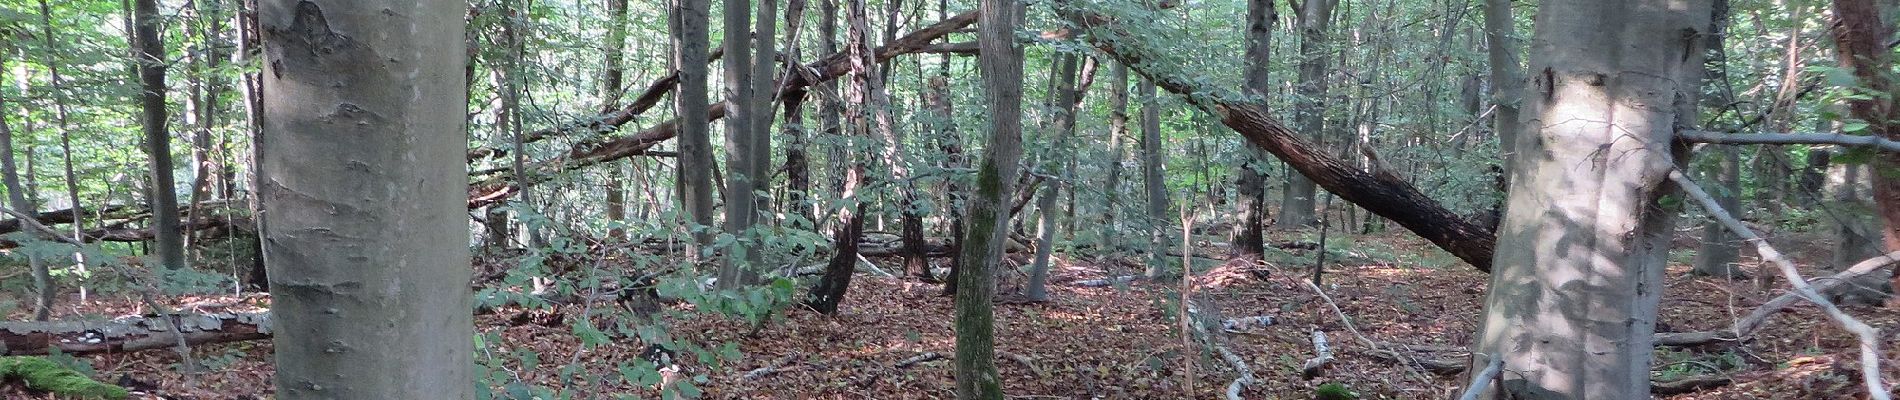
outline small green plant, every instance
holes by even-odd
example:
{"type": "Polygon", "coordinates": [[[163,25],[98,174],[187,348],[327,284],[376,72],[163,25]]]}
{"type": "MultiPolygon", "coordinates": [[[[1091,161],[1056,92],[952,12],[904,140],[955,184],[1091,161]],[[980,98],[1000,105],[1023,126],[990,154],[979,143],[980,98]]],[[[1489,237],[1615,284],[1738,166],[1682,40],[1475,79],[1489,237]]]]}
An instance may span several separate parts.
{"type": "Polygon", "coordinates": [[[1350,400],[1357,399],[1357,395],[1348,389],[1345,385],[1335,382],[1331,382],[1321,385],[1315,389],[1315,400],[1350,400]]]}

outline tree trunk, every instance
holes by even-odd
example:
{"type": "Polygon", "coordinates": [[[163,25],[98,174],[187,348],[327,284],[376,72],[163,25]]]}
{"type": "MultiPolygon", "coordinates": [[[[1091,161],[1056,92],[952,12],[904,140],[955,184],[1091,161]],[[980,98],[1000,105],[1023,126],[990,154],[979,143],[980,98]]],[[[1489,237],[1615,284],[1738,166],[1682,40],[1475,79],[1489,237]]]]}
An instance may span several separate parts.
{"type": "MultiPolygon", "coordinates": [[[[1691,275],[1723,277],[1729,279],[1745,279],[1746,273],[1734,263],[1739,259],[1741,242],[1738,237],[1712,218],[1703,225],[1702,241],[1692,265],[1691,275]]],[[[1716,145],[1713,152],[1716,164],[1714,173],[1710,176],[1716,182],[1714,196],[1719,206],[1726,210],[1741,210],[1740,197],[1742,186],[1740,176],[1740,152],[1738,147],[1731,145],[1716,145]]],[[[1705,64],[1704,75],[1706,79],[1703,85],[1727,85],[1725,66],[1726,58],[1724,39],[1726,35],[1729,16],[1728,0],[1712,0],[1709,34],[1705,40],[1705,48],[1709,50],[1709,61],[1705,64]]],[[[1726,86],[1714,91],[1718,95],[1711,104],[1720,105],[1728,103],[1726,86]]]]}
{"type": "MultiPolygon", "coordinates": [[[[603,100],[600,109],[602,113],[608,113],[619,108],[618,100],[623,90],[624,70],[623,62],[627,38],[627,28],[628,4],[627,0],[606,0],[606,6],[609,22],[607,42],[603,53],[603,68],[600,85],[600,96],[603,100]]],[[[623,180],[625,166],[617,163],[607,169],[605,187],[606,216],[609,224],[626,221],[626,186],[623,180]]],[[[625,228],[611,227],[608,232],[609,239],[626,240],[625,228]]]]}
{"type": "Polygon", "coordinates": [[[1121,250],[1124,244],[1121,240],[1118,217],[1120,209],[1122,176],[1125,154],[1123,139],[1129,135],[1127,110],[1128,102],[1129,69],[1126,64],[1116,61],[1111,70],[1112,83],[1109,116],[1109,150],[1110,154],[1104,186],[1104,212],[1102,218],[1101,247],[1112,254],[1121,250]]]}
{"type": "MultiPolygon", "coordinates": [[[[8,207],[24,215],[36,215],[26,190],[22,184],[16,162],[11,128],[5,119],[5,113],[0,113],[0,179],[4,179],[4,184],[7,194],[8,207]]],[[[52,280],[49,269],[40,258],[29,251],[25,256],[28,262],[36,293],[34,315],[35,321],[44,321],[50,318],[56,295],[57,288],[52,280]]],[[[0,54],[0,82],[4,82],[3,74],[10,70],[6,67],[5,56],[0,54]]],[[[4,98],[0,98],[0,109],[7,109],[4,98]]]]}
{"type": "MultiPolygon", "coordinates": [[[[1325,107],[1322,101],[1327,95],[1328,88],[1326,76],[1327,67],[1330,63],[1326,44],[1332,11],[1338,0],[1306,0],[1299,4],[1297,15],[1301,34],[1300,47],[1301,59],[1299,67],[1295,113],[1295,122],[1299,130],[1310,134],[1315,143],[1323,144],[1324,111],[1325,107]]],[[[1283,193],[1282,210],[1274,226],[1284,228],[1302,227],[1314,224],[1317,190],[1314,181],[1302,175],[1289,174],[1287,186],[1283,193]]]]}
{"type": "MultiPolygon", "coordinates": [[[[725,120],[725,189],[724,194],[725,232],[739,238],[750,238],[748,232],[757,221],[754,180],[766,178],[756,174],[755,163],[764,162],[756,157],[760,153],[756,146],[764,132],[756,129],[762,120],[755,113],[770,115],[770,111],[759,109],[755,93],[764,92],[770,94],[769,83],[763,87],[754,82],[754,56],[752,52],[753,34],[759,34],[759,42],[770,43],[769,30],[753,32],[751,0],[723,0],[724,93],[727,116],[725,120]]],[[[724,262],[718,272],[718,287],[724,289],[739,288],[756,282],[759,275],[751,270],[760,253],[747,246],[734,246],[725,249],[724,262]]],[[[770,65],[771,59],[768,53],[761,63],[770,65]]]]}
{"type": "Polygon", "coordinates": [[[1024,13],[1015,1],[980,0],[978,29],[980,51],[978,62],[986,98],[987,131],[991,134],[976,176],[976,193],[969,199],[965,237],[957,275],[958,289],[955,296],[956,351],[954,371],[958,400],[1001,400],[1003,396],[1000,377],[994,364],[994,328],[992,299],[995,288],[993,272],[1001,266],[1007,234],[1007,196],[1013,193],[1021,155],[1021,115],[1023,63],[1022,48],[1015,39],[1024,13]]]}
{"type": "MultiPolygon", "coordinates": [[[[810,205],[811,171],[807,151],[810,129],[805,126],[803,106],[808,94],[805,88],[789,90],[783,101],[783,134],[790,139],[786,146],[784,168],[786,176],[785,199],[780,205],[779,211],[788,215],[796,216],[794,227],[815,230],[817,225],[814,207],[810,205]]],[[[785,11],[788,31],[785,41],[789,50],[786,64],[788,69],[796,67],[795,61],[800,59],[802,54],[798,35],[807,3],[805,0],[792,0],[785,11]]]]}
{"type": "Polygon", "coordinates": [[[1164,170],[1164,152],[1160,129],[1160,114],[1156,86],[1153,82],[1141,82],[1140,86],[1141,114],[1141,162],[1148,233],[1148,259],[1144,276],[1153,279],[1163,275],[1166,262],[1163,249],[1170,245],[1167,240],[1168,201],[1164,170]]]}
{"type": "MultiPolygon", "coordinates": [[[[1267,156],[1257,148],[1247,147],[1243,164],[1238,167],[1235,214],[1243,220],[1235,224],[1230,261],[1251,267],[1261,259],[1265,251],[1263,234],[1266,215],[1267,176],[1265,172],[1267,156]]],[[[1272,36],[1273,25],[1278,18],[1273,0],[1248,0],[1247,46],[1246,53],[1247,69],[1245,73],[1246,85],[1250,95],[1264,98],[1270,95],[1272,88],[1268,66],[1271,59],[1272,36]]]]}
{"type": "MultiPolygon", "coordinates": [[[[54,55],[62,48],[55,38],[50,6],[46,0],[39,0],[38,4],[41,21],[41,32],[47,51],[42,52],[44,62],[49,70],[56,122],[60,138],[62,170],[66,193],[70,204],[74,210],[78,210],[82,201],[79,197],[77,176],[73,161],[73,149],[64,81],[59,62],[54,59],[54,55]]],[[[75,240],[84,240],[83,233],[85,229],[84,218],[76,211],[69,226],[75,240]]],[[[83,251],[74,251],[73,256],[77,271],[83,276],[88,272],[83,251]]],[[[79,288],[81,302],[86,299],[87,287],[82,283],[79,288]]]]}
{"type": "MultiPolygon", "coordinates": [[[[1885,42],[1894,35],[1894,7],[1891,2],[1872,0],[1834,0],[1833,5],[1837,23],[1831,26],[1838,60],[1842,68],[1852,71],[1857,81],[1855,90],[1865,95],[1847,100],[1849,115],[1868,124],[1867,134],[1900,141],[1900,110],[1896,109],[1896,96],[1900,96],[1900,84],[1895,84],[1892,75],[1893,57],[1885,42]]],[[[1882,152],[1870,163],[1874,202],[1884,225],[1880,230],[1886,248],[1890,251],[1900,250],[1900,173],[1900,153],[1882,152]]],[[[1873,290],[1891,295],[1894,283],[1888,283],[1873,290]]]]}
{"type": "Polygon", "coordinates": [[[1538,14],[1530,70],[1539,72],[1528,99],[1522,139],[1517,142],[1518,168],[1511,179],[1507,212],[1499,230],[1498,252],[1474,355],[1473,365],[1488,364],[1486,356],[1502,358],[1505,372],[1483,398],[1532,398],[1547,399],[1648,398],[1651,356],[1663,270],[1672,234],[1672,211],[1657,201],[1669,191],[1662,181],[1675,161],[1669,149],[1677,126],[1693,126],[1694,115],[1677,114],[1690,109],[1699,79],[1703,32],[1707,27],[1708,3],[1649,0],[1561,0],[1544,2],[1538,14]],[[1677,38],[1675,42],[1657,43],[1658,38],[1677,38]]]}
{"type": "MultiPolygon", "coordinates": [[[[679,139],[678,173],[679,199],[690,223],[685,227],[693,236],[693,243],[688,252],[690,258],[697,260],[706,245],[710,245],[713,237],[708,230],[714,226],[714,209],[711,171],[714,163],[710,138],[710,124],[708,119],[685,117],[674,121],[679,139]]],[[[671,9],[669,18],[673,32],[673,64],[679,72],[679,85],[675,98],[677,115],[686,116],[708,115],[711,111],[708,102],[708,60],[710,4],[708,0],[678,0],[671,9]]],[[[731,57],[726,62],[734,62],[731,57]]],[[[526,177],[516,177],[518,181],[526,177]]]]}
{"type": "MultiPolygon", "coordinates": [[[[822,313],[829,314],[835,313],[847,290],[858,261],[858,243],[863,231],[863,206],[857,197],[866,179],[865,162],[853,151],[845,150],[838,152],[846,158],[839,160],[843,178],[840,189],[839,218],[834,237],[835,251],[819,283],[814,286],[807,298],[807,305],[822,313]]],[[[890,127],[885,111],[879,104],[878,93],[880,82],[875,71],[875,60],[869,40],[868,14],[863,0],[846,0],[847,33],[846,52],[851,55],[850,84],[845,92],[845,126],[852,138],[870,137],[874,123],[881,133],[888,134],[890,127]]],[[[850,144],[840,144],[848,149],[850,144]]]]}
{"type": "MultiPolygon", "coordinates": [[[[249,138],[246,182],[250,195],[246,196],[246,207],[253,219],[255,232],[264,232],[267,216],[262,213],[262,206],[258,194],[262,190],[263,182],[257,168],[258,142],[256,138],[261,137],[262,111],[262,78],[260,72],[245,72],[241,78],[241,95],[245,113],[244,135],[249,138]]],[[[236,63],[250,65],[260,54],[261,43],[257,0],[241,0],[241,9],[237,12],[238,50],[234,55],[236,63]]],[[[245,283],[254,289],[268,290],[268,270],[264,262],[262,234],[252,235],[247,242],[253,256],[245,277],[245,283]]],[[[468,103],[465,92],[461,103],[468,103]]]]}
{"type": "Polygon", "coordinates": [[[375,0],[350,3],[264,2],[259,22],[265,25],[264,126],[258,163],[265,183],[259,195],[273,222],[264,230],[273,302],[278,397],[286,399],[351,398],[473,399],[471,300],[466,203],[463,62],[464,3],[375,0]]]}
{"type": "Polygon", "coordinates": [[[141,85],[141,124],[149,160],[150,175],[149,204],[154,213],[152,225],[158,236],[156,252],[164,268],[174,270],[184,268],[185,264],[173,169],[169,134],[167,124],[168,116],[165,78],[167,61],[159,28],[161,24],[157,0],[136,0],[133,11],[137,74],[141,85]]]}
{"type": "MultiPolygon", "coordinates": [[[[1052,173],[1061,168],[1071,153],[1068,142],[1075,130],[1074,115],[1078,110],[1076,80],[1080,56],[1060,53],[1056,72],[1054,101],[1057,125],[1056,131],[1049,135],[1050,147],[1045,151],[1039,166],[1043,171],[1052,173]]],[[[1038,199],[1037,239],[1035,256],[1024,294],[1029,300],[1040,302],[1049,300],[1046,285],[1053,250],[1058,210],[1059,189],[1063,186],[1060,182],[1050,182],[1043,186],[1038,199]]]]}
{"type": "Polygon", "coordinates": [[[1504,161],[1502,167],[1504,176],[1509,177],[1516,164],[1516,141],[1520,127],[1520,107],[1525,78],[1518,56],[1519,50],[1515,29],[1515,19],[1512,10],[1512,0],[1485,0],[1484,21],[1488,54],[1489,72],[1491,78],[1490,95],[1496,107],[1493,113],[1492,128],[1498,138],[1504,161]]]}

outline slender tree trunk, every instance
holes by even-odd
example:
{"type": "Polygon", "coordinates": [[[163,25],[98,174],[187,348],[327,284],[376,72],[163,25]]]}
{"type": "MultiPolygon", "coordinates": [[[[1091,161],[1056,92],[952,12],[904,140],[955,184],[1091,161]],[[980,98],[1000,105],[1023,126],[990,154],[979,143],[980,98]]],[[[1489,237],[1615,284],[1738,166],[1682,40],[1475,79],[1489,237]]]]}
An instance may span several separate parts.
{"type": "MultiPolygon", "coordinates": [[[[727,105],[725,144],[725,232],[744,239],[756,223],[758,202],[754,192],[759,187],[753,182],[767,179],[769,175],[759,173],[758,164],[770,162],[759,157],[765,154],[769,159],[769,149],[758,148],[767,132],[760,129],[763,124],[769,129],[770,108],[761,108],[761,98],[769,99],[773,92],[768,73],[763,84],[755,80],[756,63],[771,66],[772,32],[768,24],[774,19],[772,1],[762,2],[759,27],[764,27],[753,33],[751,0],[725,0],[723,12],[724,76],[724,99],[727,105]],[[763,52],[755,54],[752,50],[755,36],[763,52]]],[[[747,245],[725,249],[727,255],[719,272],[718,287],[728,289],[742,287],[756,282],[760,278],[751,268],[760,260],[759,253],[747,245]]]]}
{"type": "MultiPolygon", "coordinates": [[[[261,137],[262,110],[262,78],[259,72],[245,72],[241,77],[241,94],[245,115],[244,133],[249,139],[246,183],[249,193],[246,197],[246,206],[253,220],[255,231],[260,233],[248,239],[252,257],[245,279],[247,285],[255,289],[268,289],[268,272],[263,255],[262,232],[266,232],[266,216],[258,194],[262,190],[263,182],[257,160],[259,145],[257,138],[261,137]]],[[[236,25],[238,29],[238,50],[234,56],[237,63],[251,66],[261,55],[261,30],[259,26],[257,0],[241,0],[241,8],[237,13],[236,25]]],[[[465,93],[462,102],[467,102],[465,93]]]]}
{"type": "Polygon", "coordinates": [[[991,303],[994,291],[994,272],[1002,264],[1009,206],[1005,197],[1013,193],[1021,155],[1022,48],[1015,39],[1024,13],[1015,1],[981,0],[979,7],[979,69],[986,97],[989,139],[976,175],[977,189],[969,200],[965,238],[957,279],[958,287],[955,297],[956,352],[954,369],[958,400],[999,400],[1003,398],[1001,380],[994,363],[994,324],[991,303]]]}
{"type": "MultiPolygon", "coordinates": [[[[0,178],[4,178],[4,184],[7,194],[8,207],[24,215],[33,215],[37,213],[29,199],[28,193],[22,184],[16,164],[13,141],[13,133],[5,118],[6,113],[0,113],[0,178]]],[[[35,254],[26,254],[36,293],[36,300],[34,310],[34,320],[43,321],[49,320],[56,295],[57,288],[52,280],[48,266],[35,254]]],[[[5,58],[9,54],[0,54],[0,75],[9,71],[5,58]]],[[[7,109],[4,98],[0,98],[0,110],[7,109]]],[[[5,82],[4,78],[0,77],[0,82],[5,82]]],[[[79,214],[75,210],[75,219],[79,214]]]]}
{"type": "MultiPolygon", "coordinates": [[[[805,124],[803,107],[808,93],[806,88],[797,88],[784,97],[782,134],[791,139],[785,149],[786,199],[780,206],[780,211],[797,217],[800,222],[794,226],[815,229],[817,224],[813,206],[809,204],[811,181],[811,170],[807,152],[810,130],[805,124]]],[[[795,68],[802,57],[802,50],[798,36],[807,4],[806,0],[791,0],[785,12],[788,33],[785,39],[788,57],[786,64],[790,68],[795,68]]]]}
{"type": "MultiPolygon", "coordinates": [[[[1741,244],[1738,237],[1712,218],[1703,224],[1702,242],[1693,261],[1692,274],[1722,277],[1730,279],[1745,279],[1746,275],[1735,263],[1739,258],[1741,244]]],[[[1721,208],[1728,210],[1741,210],[1740,195],[1742,190],[1739,147],[1731,145],[1714,145],[1715,169],[1710,177],[1716,183],[1713,195],[1721,208]]],[[[1704,86],[1726,86],[1726,57],[1724,39],[1728,31],[1729,9],[1728,0],[1711,0],[1711,19],[1705,46],[1709,52],[1709,58],[1704,70],[1704,86]]],[[[1729,102],[1726,87],[1721,87],[1713,92],[1719,95],[1711,99],[1711,104],[1721,105],[1729,102]]]]}
{"type": "MultiPolygon", "coordinates": [[[[73,163],[73,154],[66,93],[60,63],[54,59],[54,54],[58,53],[62,47],[55,38],[51,17],[51,9],[47,0],[38,0],[41,22],[41,32],[47,51],[42,52],[43,60],[49,71],[53,96],[56,125],[59,131],[60,139],[62,169],[66,193],[74,211],[72,221],[68,225],[75,240],[83,241],[85,228],[85,215],[80,211],[82,202],[79,197],[77,177],[73,163]]],[[[75,251],[73,255],[76,269],[83,276],[86,272],[87,264],[82,251],[75,251]]],[[[80,288],[80,299],[84,302],[86,295],[86,287],[82,284],[80,288]]]]}
{"type": "MultiPolygon", "coordinates": [[[[865,182],[866,164],[860,156],[851,151],[843,151],[844,159],[840,159],[843,178],[840,188],[838,225],[833,239],[835,251],[819,283],[813,286],[807,298],[807,305],[817,311],[827,314],[835,313],[848,288],[859,257],[858,246],[863,230],[863,206],[858,199],[859,191],[865,182]]],[[[846,128],[854,139],[871,137],[873,128],[885,134],[891,128],[878,100],[879,81],[875,69],[875,59],[871,52],[873,48],[869,41],[868,13],[863,0],[846,0],[847,33],[846,50],[850,60],[849,85],[845,91],[846,113],[846,128]]]]}
{"type": "MultiPolygon", "coordinates": [[[[1886,45],[1895,32],[1895,7],[1892,3],[1875,0],[1833,0],[1833,7],[1837,23],[1831,26],[1838,60],[1843,68],[1852,71],[1857,81],[1856,90],[1866,95],[1847,101],[1850,116],[1868,123],[1867,134],[1900,141],[1900,102],[1900,84],[1895,84],[1893,76],[1893,55],[1886,45]]],[[[1885,152],[1876,156],[1870,166],[1874,200],[1884,225],[1880,231],[1888,251],[1900,251],[1900,173],[1900,153],[1885,152]]],[[[1887,283],[1873,290],[1891,295],[1895,283],[1887,283]]]]}
{"type": "Polygon", "coordinates": [[[1168,245],[1167,238],[1168,201],[1163,162],[1165,158],[1160,129],[1160,114],[1156,84],[1145,80],[1140,84],[1141,117],[1141,168],[1146,205],[1146,212],[1148,231],[1148,261],[1144,275],[1151,279],[1163,276],[1166,262],[1164,251],[1168,245]]]}
{"type": "Polygon", "coordinates": [[[368,0],[350,3],[265,2],[261,11],[267,67],[259,165],[266,182],[260,196],[273,221],[264,233],[271,283],[278,399],[473,399],[471,292],[467,239],[463,61],[463,2],[368,0]]]}
{"type": "MultiPolygon", "coordinates": [[[[603,54],[603,68],[600,86],[602,102],[600,112],[607,113],[617,110],[620,105],[618,100],[624,88],[624,69],[623,60],[626,49],[628,4],[627,0],[606,0],[605,5],[610,23],[606,45],[603,54]]],[[[626,187],[623,177],[625,173],[625,163],[616,163],[608,168],[605,182],[606,212],[609,223],[626,221],[626,187]]],[[[611,239],[626,240],[626,233],[623,228],[609,228],[608,235],[611,239]]]]}
{"type": "Polygon", "coordinates": [[[1499,140],[1500,150],[1504,158],[1503,167],[1504,175],[1508,177],[1515,168],[1516,152],[1516,141],[1520,127],[1520,112],[1522,93],[1524,89],[1525,75],[1518,58],[1519,48],[1515,28],[1515,19],[1512,10],[1512,0],[1485,0],[1484,19],[1491,84],[1489,89],[1495,108],[1492,118],[1492,128],[1499,140]]]}
{"type": "MultiPolygon", "coordinates": [[[[1299,48],[1301,56],[1296,94],[1295,122],[1298,130],[1311,134],[1314,142],[1323,145],[1324,112],[1325,106],[1322,101],[1327,95],[1328,86],[1326,76],[1327,67],[1330,63],[1326,46],[1333,10],[1338,0],[1307,0],[1301,2],[1297,13],[1301,35],[1299,48]]],[[[1283,193],[1282,210],[1279,217],[1275,222],[1275,227],[1290,228],[1307,226],[1316,223],[1315,214],[1317,187],[1309,178],[1298,174],[1289,174],[1287,187],[1283,193]]]]}
{"type": "MultiPolygon", "coordinates": [[[[690,223],[687,228],[694,238],[689,255],[696,260],[713,239],[709,229],[714,226],[713,191],[711,173],[713,163],[709,121],[699,118],[679,118],[677,122],[679,142],[678,181],[682,208],[690,223]]],[[[673,63],[680,75],[679,89],[674,97],[677,115],[686,116],[705,115],[710,112],[708,104],[708,60],[710,4],[708,0],[675,0],[670,11],[670,18],[674,39],[673,63]]],[[[726,63],[735,62],[729,53],[726,63]]]]}
{"type": "Polygon", "coordinates": [[[1129,69],[1125,63],[1115,62],[1111,70],[1112,83],[1109,116],[1109,157],[1104,187],[1105,192],[1102,222],[1101,242],[1103,249],[1112,253],[1121,251],[1123,244],[1121,240],[1118,217],[1120,209],[1123,166],[1126,157],[1123,140],[1129,135],[1127,110],[1128,102],[1129,69]]]}
{"type": "MultiPolygon", "coordinates": [[[[1064,163],[1071,152],[1068,141],[1075,128],[1073,115],[1078,111],[1076,101],[1078,96],[1076,86],[1077,70],[1081,60],[1079,56],[1071,54],[1062,54],[1056,71],[1054,100],[1056,125],[1054,134],[1049,136],[1049,148],[1043,152],[1040,168],[1047,173],[1055,173],[1064,163]]],[[[1043,302],[1049,300],[1046,284],[1055,240],[1057,216],[1061,211],[1056,208],[1062,186],[1061,182],[1049,182],[1042,187],[1038,200],[1037,239],[1035,256],[1024,294],[1031,301],[1043,302]]]]}
{"type": "MultiPolygon", "coordinates": [[[[939,160],[938,167],[945,169],[962,169],[968,164],[963,147],[963,135],[954,118],[954,103],[951,97],[949,85],[951,74],[950,56],[945,55],[938,69],[938,74],[928,79],[928,89],[925,93],[925,107],[930,116],[931,130],[937,133],[938,146],[944,156],[939,160]]],[[[940,295],[947,296],[956,294],[958,266],[962,264],[962,258],[965,234],[964,204],[967,190],[955,179],[945,179],[942,209],[946,210],[950,226],[949,250],[952,255],[948,275],[943,278],[944,285],[940,295]]],[[[939,18],[948,18],[948,0],[939,0],[937,5],[939,18]]]]}
{"type": "Polygon", "coordinates": [[[153,213],[152,227],[156,236],[156,252],[164,268],[172,270],[184,268],[185,264],[172,159],[169,133],[167,125],[168,116],[165,78],[167,61],[159,28],[161,24],[157,0],[136,0],[133,11],[135,47],[138,55],[136,68],[141,85],[141,123],[145,141],[145,148],[150,159],[150,207],[153,213]]]}
{"type": "Polygon", "coordinates": [[[1669,151],[1676,128],[1693,125],[1694,116],[1680,113],[1692,109],[1699,77],[1709,6],[1707,1],[1675,2],[1656,0],[1555,0],[1542,3],[1537,20],[1531,71],[1542,71],[1526,97],[1525,140],[1518,140],[1519,168],[1513,172],[1506,216],[1501,224],[1492,277],[1472,363],[1485,366],[1493,357],[1502,359],[1504,373],[1482,398],[1603,399],[1649,398],[1651,358],[1663,270],[1673,232],[1671,221],[1676,211],[1658,203],[1671,190],[1662,181],[1674,167],[1675,156],[1669,151]]]}
{"type": "MultiPolygon", "coordinates": [[[[1266,218],[1267,177],[1265,173],[1267,157],[1261,149],[1245,145],[1246,156],[1237,174],[1236,215],[1242,219],[1235,227],[1232,239],[1231,261],[1251,267],[1260,260],[1264,253],[1263,225],[1266,218]]],[[[1271,57],[1271,35],[1277,16],[1273,0],[1248,0],[1247,46],[1246,53],[1247,68],[1244,74],[1249,95],[1265,98],[1270,95],[1272,88],[1268,67],[1271,57]]]]}

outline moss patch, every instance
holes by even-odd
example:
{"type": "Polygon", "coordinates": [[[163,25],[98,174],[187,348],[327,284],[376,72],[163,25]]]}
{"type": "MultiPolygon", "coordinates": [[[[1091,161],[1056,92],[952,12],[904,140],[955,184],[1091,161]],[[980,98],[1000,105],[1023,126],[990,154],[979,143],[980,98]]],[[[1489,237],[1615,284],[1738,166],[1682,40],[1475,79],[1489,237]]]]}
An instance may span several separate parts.
{"type": "Polygon", "coordinates": [[[41,357],[19,357],[0,357],[0,378],[22,380],[28,388],[47,392],[64,397],[91,399],[124,399],[130,395],[126,389],[96,381],[83,374],[65,367],[41,357]]]}

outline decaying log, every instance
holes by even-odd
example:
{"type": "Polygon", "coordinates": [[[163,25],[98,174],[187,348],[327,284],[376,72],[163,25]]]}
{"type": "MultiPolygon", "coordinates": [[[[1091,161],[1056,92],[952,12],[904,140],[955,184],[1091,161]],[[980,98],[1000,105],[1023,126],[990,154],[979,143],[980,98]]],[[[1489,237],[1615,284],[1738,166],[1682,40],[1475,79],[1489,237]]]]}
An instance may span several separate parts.
{"type": "Polygon", "coordinates": [[[1312,341],[1315,353],[1315,357],[1307,359],[1302,365],[1302,375],[1305,379],[1310,380],[1319,377],[1325,367],[1331,363],[1334,359],[1331,348],[1323,331],[1315,329],[1312,333],[1312,341]]]}
{"type": "MultiPolygon", "coordinates": [[[[51,347],[68,354],[121,353],[177,346],[173,325],[164,317],[131,316],[107,321],[0,322],[0,355],[46,355],[51,347]]],[[[187,343],[194,345],[266,339],[270,337],[270,315],[266,312],[254,313],[179,314],[180,326],[177,331],[183,334],[187,343]]]]}

